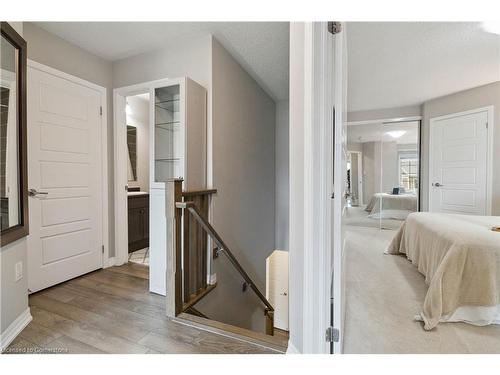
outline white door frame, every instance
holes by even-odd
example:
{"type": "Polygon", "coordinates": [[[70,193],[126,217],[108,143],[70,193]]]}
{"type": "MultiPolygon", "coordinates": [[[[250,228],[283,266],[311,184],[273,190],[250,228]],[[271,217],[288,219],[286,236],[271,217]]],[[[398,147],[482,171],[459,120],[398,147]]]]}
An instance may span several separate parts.
{"type": "MultiPolygon", "coordinates": [[[[107,90],[106,88],[80,78],[61,71],[42,64],[32,60],[28,59],[27,66],[69,81],[92,89],[101,93],[101,106],[102,110],[101,121],[101,178],[102,184],[101,191],[103,204],[101,213],[102,217],[102,240],[104,248],[102,258],[102,264],[103,268],[108,267],[109,253],[109,221],[108,198],[108,152],[107,141],[108,135],[107,104],[107,90]]],[[[30,252],[28,250],[28,257],[30,252]]]]}
{"type": "MultiPolygon", "coordinates": [[[[126,127],[122,125],[126,122],[126,116],[125,109],[127,96],[132,96],[146,93],[150,93],[152,88],[165,85],[171,84],[172,79],[161,79],[113,89],[114,116],[113,122],[114,146],[114,215],[115,231],[114,235],[115,245],[115,257],[114,262],[117,266],[128,262],[128,201],[126,187],[128,182],[127,167],[126,169],[128,155],[126,135],[126,127]]],[[[154,145],[150,145],[150,160],[154,145]]],[[[152,125],[152,117],[148,123],[152,125]]]]}
{"type": "MultiPolygon", "coordinates": [[[[327,22],[291,23],[291,39],[293,48],[291,52],[290,115],[290,249],[289,253],[290,309],[290,337],[288,353],[330,353],[330,344],[325,341],[326,330],[331,324],[331,302],[332,260],[334,256],[332,249],[332,239],[334,235],[332,219],[332,205],[333,157],[332,150],[333,128],[333,100],[334,92],[342,92],[342,82],[334,82],[333,60],[334,44],[336,50],[342,38],[333,37],[327,30],[327,22]]],[[[343,112],[341,107],[336,112],[335,122],[342,123],[343,112]]],[[[336,164],[337,173],[343,173],[336,164]]],[[[340,232],[340,222],[336,223],[340,232]]]]}
{"type": "Polygon", "coordinates": [[[429,211],[431,211],[432,205],[432,187],[433,165],[432,161],[434,156],[433,151],[432,129],[436,122],[439,121],[462,116],[483,112],[487,112],[487,121],[488,125],[487,130],[487,160],[486,177],[487,181],[486,188],[486,215],[490,216],[492,213],[493,163],[494,127],[494,105],[479,108],[445,115],[437,117],[430,118],[429,127],[429,144],[428,175],[428,182],[427,186],[428,190],[428,205],[429,211]]]}
{"type": "MultiPolygon", "coordinates": [[[[358,201],[360,206],[364,205],[363,204],[363,194],[362,181],[363,177],[362,162],[362,151],[352,151],[348,150],[348,153],[353,154],[353,153],[357,154],[358,163],[358,201]]],[[[351,166],[352,164],[352,157],[351,159],[351,166]]],[[[351,177],[351,183],[352,181],[352,175],[351,177]]],[[[352,171],[352,166],[351,169],[352,171]]]]}

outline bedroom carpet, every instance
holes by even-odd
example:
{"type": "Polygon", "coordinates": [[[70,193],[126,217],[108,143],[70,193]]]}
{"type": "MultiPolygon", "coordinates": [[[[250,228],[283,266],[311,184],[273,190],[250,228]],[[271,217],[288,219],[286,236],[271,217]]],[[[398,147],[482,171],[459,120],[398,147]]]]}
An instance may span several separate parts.
{"type": "Polygon", "coordinates": [[[395,234],[395,230],[381,230],[373,226],[361,226],[367,220],[362,208],[349,208],[346,220],[346,313],[344,345],[344,353],[500,353],[500,326],[478,327],[462,323],[443,323],[430,332],[424,331],[421,323],[413,320],[414,315],[420,312],[427,289],[424,278],[410,262],[403,256],[386,255],[382,254],[395,234]]]}

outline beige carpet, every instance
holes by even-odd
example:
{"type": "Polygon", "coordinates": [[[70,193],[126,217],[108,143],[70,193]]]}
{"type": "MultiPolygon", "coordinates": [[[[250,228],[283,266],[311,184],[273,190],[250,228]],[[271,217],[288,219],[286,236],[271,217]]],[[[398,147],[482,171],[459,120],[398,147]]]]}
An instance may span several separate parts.
{"type": "Polygon", "coordinates": [[[500,353],[500,326],[477,327],[462,323],[443,323],[431,332],[424,331],[421,323],[413,320],[414,315],[420,311],[427,289],[423,276],[416,269],[405,257],[383,254],[396,230],[380,230],[376,227],[368,227],[360,225],[366,218],[361,208],[349,208],[346,229],[346,318],[344,348],[344,353],[500,353]]]}

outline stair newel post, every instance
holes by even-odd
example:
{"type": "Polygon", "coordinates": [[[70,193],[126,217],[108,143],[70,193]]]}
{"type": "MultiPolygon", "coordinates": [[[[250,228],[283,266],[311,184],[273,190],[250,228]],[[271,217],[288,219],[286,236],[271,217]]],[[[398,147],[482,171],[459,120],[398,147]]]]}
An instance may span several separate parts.
{"type": "Polygon", "coordinates": [[[167,276],[166,284],[167,288],[166,293],[167,300],[166,313],[168,317],[174,317],[182,312],[182,269],[181,265],[182,253],[182,208],[176,208],[176,202],[181,202],[182,198],[182,180],[177,179],[166,182],[165,189],[165,204],[166,222],[167,228],[166,232],[167,242],[166,250],[167,254],[167,276]]]}
{"type": "Polygon", "coordinates": [[[266,334],[269,335],[273,336],[274,334],[274,311],[267,308],[265,309],[266,325],[266,334]]]}

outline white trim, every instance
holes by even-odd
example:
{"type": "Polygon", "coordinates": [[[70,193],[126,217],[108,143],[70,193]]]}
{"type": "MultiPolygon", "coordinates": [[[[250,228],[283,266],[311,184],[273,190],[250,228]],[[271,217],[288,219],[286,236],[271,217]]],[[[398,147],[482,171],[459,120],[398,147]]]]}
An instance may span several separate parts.
{"type": "Polygon", "coordinates": [[[304,72],[304,186],[304,244],[303,265],[304,269],[303,292],[303,341],[302,348],[304,353],[329,353],[330,349],[325,340],[325,331],[330,324],[331,312],[331,266],[332,252],[331,212],[332,150],[333,95],[332,88],[333,75],[331,69],[333,49],[333,37],[327,30],[327,22],[305,23],[305,34],[304,47],[305,57],[304,72]]]}
{"type": "MultiPolygon", "coordinates": [[[[114,115],[113,121],[114,147],[114,193],[113,197],[114,201],[114,213],[115,231],[114,235],[115,243],[115,264],[120,265],[128,262],[128,246],[127,195],[124,187],[128,184],[128,180],[126,170],[122,170],[126,165],[127,157],[126,130],[121,124],[125,122],[125,104],[127,96],[133,96],[146,93],[151,94],[153,88],[172,84],[172,80],[167,78],[116,88],[113,91],[114,115]]],[[[154,176],[151,169],[152,157],[154,150],[153,144],[150,148],[149,164],[150,172],[150,188],[158,187],[151,183],[154,176]]],[[[150,104],[150,115],[149,124],[151,129],[154,122],[152,106],[150,104]]]]}
{"type": "Polygon", "coordinates": [[[6,328],[4,332],[0,332],[0,353],[4,352],[5,350],[11,343],[21,332],[32,320],[32,317],[30,313],[30,308],[28,307],[6,328]]]}
{"type": "Polygon", "coordinates": [[[294,346],[291,340],[289,338],[288,342],[287,351],[286,349],[286,354],[301,354],[298,349],[294,346]]]}
{"type": "Polygon", "coordinates": [[[387,124],[388,123],[407,122],[414,121],[418,121],[422,120],[422,116],[410,116],[406,117],[394,118],[376,119],[359,121],[351,121],[347,122],[347,125],[350,126],[363,125],[375,123],[383,123],[387,124]]]}
{"type": "Polygon", "coordinates": [[[333,353],[340,354],[343,350],[345,312],[345,283],[344,279],[345,261],[345,241],[343,225],[343,221],[346,210],[345,190],[346,184],[346,154],[347,130],[346,126],[347,100],[347,71],[346,34],[346,26],[344,22],[341,34],[336,34],[334,38],[334,61],[331,68],[331,74],[324,78],[325,82],[333,82],[334,90],[333,104],[336,109],[335,114],[335,143],[333,147],[333,165],[327,167],[335,172],[333,190],[334,194],[333,209],[331,216],[332,224],[328,223],[328,229],[333,228],[329,248],[332,253],[332,267],[329,281],[331,289],[330,294],[333,305],[333,327],[339,331],[339,341],[333,343],[333,353]]]}
{"type": "Polygon", "coordinates": [[[107,261],[104,267],[105,268],[111,267],[116,265],[116,258],[114,257],[109,257],[107,260],[107,261]]]}
{"type": "Polygon", "coordinates": [[[109,231],[108,188],[109,184],[108,171],[108,155],[107,138],[108,130],[107,107],[107,90],[106,88],[80,78],[47,66],[32,60],[28,59],[27,66],[55,76],[92,89],[100,93],[101,99],[102,114],[101,119],[101,175],[102,179],[101,183],[102,205],[102,235],[101,240],[104,247],[104,253],[102,257],[101,265],[104,268],[109,259],[109,231]]]}
{"type": "Polygon", "coordinates": [[[494,140],[494,105],[484,107],[435,117],[429,119],[429,143],[428,166],[427,164],[428,172],[427,174],[428,178],[428,210],[432,212],[432,197],[431,193],[432,189],[433,164],[432,162],[433,158],[432,127],[435,122],[452,118],[483,112],[487,112],[487,125],[488,123],[487,132],[487,160],[486,177],[487,181],[486,186],[486,216],[492,216],[492,200],[493,178],[493,162],[494,140]]]}

